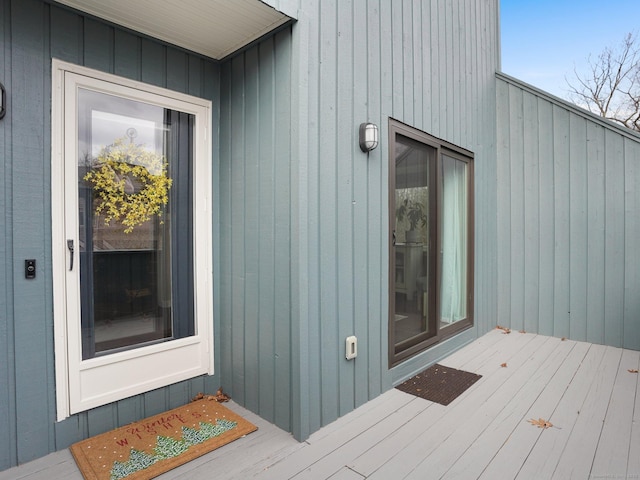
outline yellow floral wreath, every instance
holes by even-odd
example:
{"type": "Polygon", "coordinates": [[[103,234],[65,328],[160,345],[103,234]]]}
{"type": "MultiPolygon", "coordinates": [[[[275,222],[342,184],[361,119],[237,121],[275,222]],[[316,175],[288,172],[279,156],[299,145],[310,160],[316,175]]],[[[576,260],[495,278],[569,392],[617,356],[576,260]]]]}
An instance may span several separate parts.
{"type": "Polygon", "coordinates": [[[172,179],[167,176],[168,163],[164,157],[133,143],[125,143],[125,138],[115,140],[113,144],[102,148],[94,161],[92,169],[84,175],[84,180],[91,183],[99,201],[95,209],[96,214],[104,213],[104,222],[108,226],[112,220],[119,221],[125,226],[125,233],[131,233],[134,227],[149,220],[155,215],[162,217],[162,207],[168,203],[168,192],[172,184],[172,179]]]}

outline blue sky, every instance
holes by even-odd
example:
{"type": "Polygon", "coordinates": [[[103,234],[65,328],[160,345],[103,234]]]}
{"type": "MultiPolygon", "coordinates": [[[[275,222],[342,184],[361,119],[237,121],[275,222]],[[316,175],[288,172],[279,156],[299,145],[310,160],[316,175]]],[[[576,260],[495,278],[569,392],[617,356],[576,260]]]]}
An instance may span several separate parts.
{"type": "Polygon", "coordinates": [[[574,79],[574,67],[580,72],[586,72],[586,60],[590,53],[594,58],[606,47],[616,47],[622,42],[627,33],[632,32],[638,36],[637,44],[640,48],[640,0],[500,0],[501,21],[502,72],[508,74],[562,98],[567,98],[568,85],[565,78],[574,79]]]}

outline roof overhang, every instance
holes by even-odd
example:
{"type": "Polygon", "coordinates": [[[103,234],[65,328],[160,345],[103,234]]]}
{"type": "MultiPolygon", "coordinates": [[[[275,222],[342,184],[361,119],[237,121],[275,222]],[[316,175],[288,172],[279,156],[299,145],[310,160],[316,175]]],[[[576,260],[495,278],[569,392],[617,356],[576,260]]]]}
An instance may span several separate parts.
{"type": "Polygon", "coordinates": [[[288,22],[291,18],[259,0],[63,0],[56,0],[57,2],[130,29],[215,59],[221,59],[288,22]]]}

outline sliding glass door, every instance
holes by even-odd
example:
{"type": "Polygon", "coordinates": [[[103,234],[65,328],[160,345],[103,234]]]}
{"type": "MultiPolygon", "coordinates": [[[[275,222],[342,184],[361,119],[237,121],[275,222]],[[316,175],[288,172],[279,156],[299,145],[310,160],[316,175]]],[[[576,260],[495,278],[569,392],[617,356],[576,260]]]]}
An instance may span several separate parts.
{"type": "Polygon", "coordinates": [[[470,204],[472,197],[472,158],[469,153],[446,144],[424,133],[392,120],[390,124],[390,236],[389,353],[390,365],[396,364],[462,329],[472,325],[472,218],[470,204]]]}

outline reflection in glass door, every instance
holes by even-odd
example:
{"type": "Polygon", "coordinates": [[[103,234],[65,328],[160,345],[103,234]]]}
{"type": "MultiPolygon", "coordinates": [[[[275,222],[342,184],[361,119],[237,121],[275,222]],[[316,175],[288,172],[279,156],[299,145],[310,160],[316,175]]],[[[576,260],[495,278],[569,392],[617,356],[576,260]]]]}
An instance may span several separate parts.
{"type": "MultiPolygon", "coordinates": [[[[176,316],[176,289],[192,288],[191,259],[191,228],[177,229],[179,220],[188,221],[189,202],[176,201],[181,197],[188,198],[190,191],[190,143],[192,116],[157,106],[81,88],[78,92],[78,207],[79,229],[77,252],[80,272],[82,342],[82,358],[87,359],[106,353],[194,334],[192,311],[176,316]],[[172,281],[172,277],[183,272],[183,284],[172,281]],[[184,246],[179,251],[171,246],[178,243],[184,246]]],[[[193,303],[181,302],[187,310],[193,310],[193,303]]]]}
{"type": "Polygon", "coordinates": [[[407,137],[397,134],[394,153],[395,185],[394,191],[395,215],[393,222],[393,292],[391,299],[393,314],[392,328],[390,328],[394,355],[409,351],[435,335],[435,292],[430,280],[435,273],[436,264],[435,247],[435,195],[436,149],[407,137]]]}

